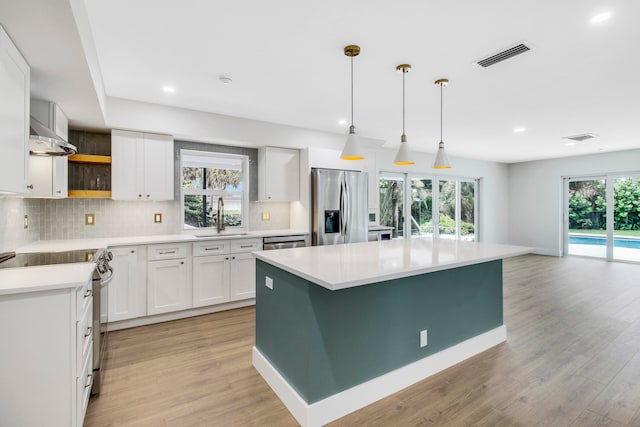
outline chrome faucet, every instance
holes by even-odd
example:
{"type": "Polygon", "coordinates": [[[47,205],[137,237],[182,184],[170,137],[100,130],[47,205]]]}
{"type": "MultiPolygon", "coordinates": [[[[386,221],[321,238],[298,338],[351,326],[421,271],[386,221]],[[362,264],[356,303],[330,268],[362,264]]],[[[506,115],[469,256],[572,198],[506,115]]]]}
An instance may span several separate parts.
{"type": "Polygon", "coordinates": [[[222,197],[221,195],[218,199],[218,204],[217,208],[218,212],[217,231],[219,233],[224,230],[225,230],[224,221],[224,202],[222,197]]]}

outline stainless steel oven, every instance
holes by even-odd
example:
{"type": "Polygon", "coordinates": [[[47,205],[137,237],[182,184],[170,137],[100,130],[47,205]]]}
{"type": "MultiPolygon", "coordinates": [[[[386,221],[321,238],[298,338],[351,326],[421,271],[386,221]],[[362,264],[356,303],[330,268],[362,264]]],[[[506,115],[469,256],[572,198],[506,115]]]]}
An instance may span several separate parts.
{"type": "Polygon", "coordinates": [[[91,394],[96,395],[100,393],[102,385],[108,341],[108,298],[107,285],[113,279],[114,271],[113,266],[109,263],[113,259],[113,255],[110,251],[106,251],[98,257],[92,277],[93,305],[93,382],[91,394]]]}

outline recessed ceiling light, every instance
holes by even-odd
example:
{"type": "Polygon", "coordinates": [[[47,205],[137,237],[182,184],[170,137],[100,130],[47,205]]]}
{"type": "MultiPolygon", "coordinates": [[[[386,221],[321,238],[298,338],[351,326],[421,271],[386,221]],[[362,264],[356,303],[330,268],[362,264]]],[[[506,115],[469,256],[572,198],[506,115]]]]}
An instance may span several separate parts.
{"type": "Polygon", "coordinates": [[[577,144],[577,143],[573,141],[568,141],[570,142],[567,142],[563,145],[568,146],[573,146],[577,144]]]}
{"type": "Polygon", "coordinates": [[[519,128],[514,128],[513,131],[515,133],[521,133],[526,131],[526,128],[522,127],[517,127],[519,128]]]}
{"type": "Polygon", "coordinates": [[[163,86],[162,90],[166,93],[172,94],[175,93],[175,88],[171,86],[163,86]]]}
{"type": "Polygon", "coordinates": [[[223,85],[227,86],[231,85],[232,81],[233,81],[231,76],[225,75],[221,75],[220,77],[219,75],[219,80],[223,85]]]}
{"type": "Polygon", "coordinates": [[[594,23],[599,23],[608,20],[611,16],[612,15],[611,12],[604,12],[593,16],[591,19],[591,22],[594,23]]]}
{"type": "Polygon", "coordinates": [[[338,122],[339,125],[345,125],[349,122],[345,119],[339,119],[338,122]]]}

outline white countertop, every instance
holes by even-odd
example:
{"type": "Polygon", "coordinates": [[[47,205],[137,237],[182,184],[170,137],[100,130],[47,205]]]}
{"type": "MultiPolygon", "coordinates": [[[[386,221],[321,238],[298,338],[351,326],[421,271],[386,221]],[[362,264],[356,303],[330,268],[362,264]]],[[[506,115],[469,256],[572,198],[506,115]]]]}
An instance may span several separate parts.
{"type": "Polygon", "coordinates": [[[530,253],[532,248],[508,245],[467,242],[447,239],[411,238],[349,244],[307,247],[255,252],[257,258],[331,290],[336,290],[469,265],[530,253]]]}
{"type": "Polygon", "coordinates": [[[220,234],[210,232],[205,234],[201,233],[199,235],[207,237],[197,237],[193,234],[188,233],[165,235],[135,236],[82,239],[56,240],[43,240],[30,243],[16,249],[16,252],[23,253],[52,252],[59,252],[73,250],[94,249],[121,246],[165,243],[184,242],[191,242],[211,240],[219,240],[242,239],[258,238],[275,236],[298,235],[308,234],[310,232],[285,229],[286,230],[270,230],[239,232],[224,232],[220,234]]]}
{"type": "Polygon", "coordinates": [[[91,276],[94,269],[94,263],[73,263],[67,264],[28,267],[10,268],[0,270],[0,296],[13,294],[54,290],[68,288],[76,288],[85,284],[91,276]]]}
{"type": "MultiPolygon", "coordinates": [[[[244,232],[240,234],[230,231],[220,234],[207,232],[206,237],[196,237],[192,234],[184,233],[180,234],[105,238],[58,240],[45,240],[30,243],[16,249],[17,253],[61,252],[75,250],[95,249],[122,246],[182,242],[191,242],[213,240],[242,239],[259,238],[271,236],[302,235],[310,234],[306,231],[288,230],[269,230],[244,232]]],[[[94,263],[72,263],[57,265],[10,268],[0,269],[0,295],[4,295],[67,288],[74,288],[83,284],[89,279],[93,271],[94,263]]]]}

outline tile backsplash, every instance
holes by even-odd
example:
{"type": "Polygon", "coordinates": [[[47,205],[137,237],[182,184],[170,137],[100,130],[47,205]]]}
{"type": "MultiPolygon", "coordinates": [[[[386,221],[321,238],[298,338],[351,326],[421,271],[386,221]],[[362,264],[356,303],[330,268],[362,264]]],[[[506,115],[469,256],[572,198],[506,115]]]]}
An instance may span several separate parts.
{"type": "Polygon", "coordinates": [[[40,239],[40,218],[41,214],[40,205],[41,201],[36,199],[26,199],[0,196],[0,252],[9,251],[28,243],[40,239]],[[24,216],[28,214],[28,228],[24,229],[24,216]]]}
{"type": "MultiPolygon", "coordinates": [[[[178,201],[153,202],[145,201],[115,201],[108,199],[29,199],[6,197],[0,197],[0,218],[4,218],[0,226],[0,251],[9,251],[32,241],[67,239],[173,234],[182,233],[180,206],[178,201]],[[95,221],[93,225],[85,225],[85,214],[94,214],[95,221]],[[155,223],[153,216],[158,213],[162,213],[162,223],[155,223]],[[29,217],[29,227],[26,231],[23,226],[25,213],[29,217]]],[[[290,223],[289,202],[271,202],[267,203],[251,202],[249,208],[249,230],[288,229],[290,223]],[[270,214],[270,221],[262,221],[261,214],[267,210],[270,214]]]]}

